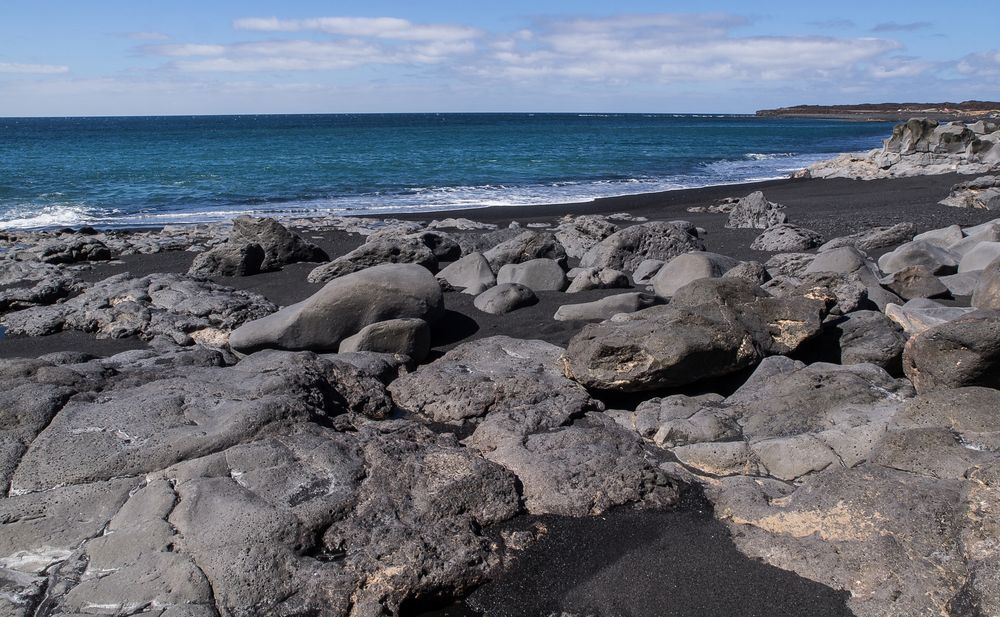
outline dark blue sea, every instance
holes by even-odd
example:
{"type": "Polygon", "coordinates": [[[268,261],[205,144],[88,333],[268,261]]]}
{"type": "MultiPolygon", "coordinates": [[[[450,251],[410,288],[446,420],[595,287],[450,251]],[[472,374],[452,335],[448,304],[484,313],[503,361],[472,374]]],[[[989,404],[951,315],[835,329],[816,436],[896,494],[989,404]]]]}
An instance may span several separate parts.
{"type": "Polygon", "coordinates": [[[333,115],[53,118],[0,118],[0,228],[31,228],[89,224],[126,226],[205,222],[241,214],[328,213],[383,215],[393,213],[487,206],[577,202],[600,197],[777,178],[836,153],[874,148],[890,131],[891,124],[710,115],[602,114],[341,114],[333,115]]]}

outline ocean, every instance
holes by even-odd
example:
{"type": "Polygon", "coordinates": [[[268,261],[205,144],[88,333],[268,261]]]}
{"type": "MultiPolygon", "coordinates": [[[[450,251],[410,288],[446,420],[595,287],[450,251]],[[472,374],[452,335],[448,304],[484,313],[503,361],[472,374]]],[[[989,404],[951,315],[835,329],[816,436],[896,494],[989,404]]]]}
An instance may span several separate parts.
{"type": "Polygon", "coordinates": [[[686,114],[520,114],[378,114],[49,118],[0,118],[0,229],[23,229],[86,225],[137,226],[206,222],[246,213],[262,215],[325,213],[378,215],[487,206],[579,202],[601,197],[778,178],[834,154],[876,148],[891,130],[891,123],[686,114]]]}

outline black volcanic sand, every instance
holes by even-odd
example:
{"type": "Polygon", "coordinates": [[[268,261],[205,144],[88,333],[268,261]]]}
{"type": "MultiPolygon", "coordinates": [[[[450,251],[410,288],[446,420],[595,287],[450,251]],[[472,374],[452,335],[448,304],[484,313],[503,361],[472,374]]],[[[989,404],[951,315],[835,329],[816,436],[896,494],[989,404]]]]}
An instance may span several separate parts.
{"type": "Polygon", "coordinates": [[[712,516],[709,503],[692,489],[676,510],[653,510],[617,509],[601,516],[576,518],[547,515],[520,517],[490,530],[499,537],[501,531],[528,531],[539,538],[492,579],[460,602],[427,610],[432,598],[414,602],[400,616],[451,617],[482,615],[490,617],[535,617],[559,614],[642,617],[688,617],[703,616],[748,617],[841,617],[854,615],[845,605],[848,595],[747,557],[736,550],[725,527],[712,516]]]}
{"type": "MultiPolygon", "coordinates": [[[[844,605],[847,595],[740,555],[723,525],[713,519],[704,502],[691,497],[675,511],[617,510],[599,518],[520,517],[504,525],[505,529],[533,529],[540,524],[548,531],[494,580],[475,591],[468,602],[427,615],[539,616],[562,611],[609,616],[800,616],[851,615],[844,605]]],[[[766,260],[769,255],[748,249],[759,230],[725,230],[726,215],[689,213],[686,207],[710,205],[720,198],[741,196],[762,189],[769,200],[784,204],[791,222],[818,231],[828,239],[876,226],[911,221],[921,231],[951,224],[974,225],[996,217],[996,213],[945,207],[937,204],[962,177],[949,175],[863,182],[847,180],[787,180],[611,198],[581,204],[489,208],[397,217],[418,220],[459,216],[506,226],[512,221],[553,224],[564,214],[610,214],[624,212],[654,220],[688,220],[706,229],[706,248],[742,259],[766,260]]],[[[556,322],[551,317],[561,304],[584,302],[628,290],[599,290],[574,294],[542,292],[537,304],[500,317],[481,313],[472,306],[472,296],[451,292],[445,294],[446,318],[435,327],[436,356],[460,342],[499,334],[546,340],[563,346],[583,324],[556,322]]],[[[138,340],[107,341],[83,333],[69,332],[47,337],[10,337],[0,340],[0,357],[36,356],[61,350],[83,351],[102,356],[145,346],[138,340]]],[[[283,307],[306,298],[322,286],[305,282],[313,264],[295,264],[277,272],[242,278],[221,278],[217,282],[260,293],[283,307]]],[[[84,276],[92,282],[125,271],[140,276],[155,272],[184,272],[195,254],[176,252],[122,258],[119,262],[96,266],[84,276]]],[[[340,232],[317,232],[299,231],[335,258],[358,246],[364,238],[340,232]]],[[[713,382],[712,387],[722,394],[739,384],[713,382]]],[[[427,605],[410,605],[407,614],[422,614],[427,605]]],[[[608,401],[623,409],[637,401],[608,401]]]]}

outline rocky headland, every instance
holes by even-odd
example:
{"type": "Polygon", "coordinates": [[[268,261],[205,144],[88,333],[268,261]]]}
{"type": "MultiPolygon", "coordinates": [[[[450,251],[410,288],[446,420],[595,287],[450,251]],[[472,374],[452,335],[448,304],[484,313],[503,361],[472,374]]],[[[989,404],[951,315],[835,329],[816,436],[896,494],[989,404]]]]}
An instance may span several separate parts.
{"type": "Polygon", "coordinates": [[[229,223],[126,231],[86,229],[2,234],[0,268],[0,384],[0,613],[12,615],[119,615],[181,616],[482,614],[499,615],[733,614],[899,616],[1000,615],[1000,221],[989,207],[939,205],[957,182],[990,191],[995,181],[901,173],[914,156],[935,174],[945,157],[965,158],[963,170],[995,165],[997,131],[919,122],[900,127],[885,148],[901,159],[888,166],[857,162],[874,181],[801,179],[653,195],[569,206],[478,210],[441,217],[237,219],[229,223]]]}

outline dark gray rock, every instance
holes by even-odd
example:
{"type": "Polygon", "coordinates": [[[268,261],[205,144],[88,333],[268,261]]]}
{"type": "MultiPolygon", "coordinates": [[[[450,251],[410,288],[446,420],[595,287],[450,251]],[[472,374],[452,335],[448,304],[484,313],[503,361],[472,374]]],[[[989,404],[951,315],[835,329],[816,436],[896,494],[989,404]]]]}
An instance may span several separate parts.
{"type": "Polygon", "coordinates": [[[97,238],[76,236],[74,237],[61,237],[44,240],[27,249],[16,252],[15,258],[22,261],[38,261],[51,264],[70,264],[79,262],[98,261],[106,261],[112,259],[112,252],[106,244],[97,238]]]}
{"type": "Polygon", "coordinates": [[[735,205],[730,213],[726,227],[733,228],[742,228],[765,229],[788,222],[787,216],[783,210],[783,206],[767,201],[762,192],[757,191],[740,199],[735,205]]]}
{"type": "Polygon", "coordinates": [[[581,259],[580,266],[585,268],[594,267],[626,271],[634,271],[643,261],[651,259],[666,261],[678,255],[692,251],[704,251],[704,242],[680,224],[661,222],[652,222],[628,227],[615,233],[594,246],[581,259]]]}
{"type": "Polygon", "coordinates": [[[750,248],[754,250],[768,252],[790,252],[807,250],[815,248],[823,243],[823,238],[818,232],[790,224],[784,223],[769,227],[752,241],[750,248]]]}
{"type": "Polygon", "coordinates": [[[367,237],[366,242],[375,242],[381,240],[417,240],[425,244],[439,261],[454,261],[462,257],[463,252],[459,243],[452,235],[439,231],[422,229],[417,231],[410,231],[410,229],[396,226],[377,231],[367,237]]]}
{"type": "Polygon", "coordinates": [[[188,271],[188,275],[202,277],[227,276],[249,276],[261,272],[265,259],[265,253],[261,245],[255,243],[241,244],[235,244],[227,242],[197,255],[188,271]]]}
{"type": "Polygon", "coordinates": [[[949,388],[978,385],[1000,389],[1000,312],[991,310],[979,310],[954,320],[930,328],[910,338],[906,346],[903,359],[903,369],[920,393],[949,388]]]}
{"type": "Polygon", "coordinates": [[[901,360],[906,337],[901,328],[880,312],[863,310],[850,313],[827,324],[824,330],[831,330],[837,339],[840,355],[840,362],[845,365],[869,363],[898,374],[901,369],[901,360]]]}
{"type": "Polygon", "coordinates": [[[507,264],[517,264],[536,259],[544,258],[564,262],[566,258],[566,251],[553,234],[546,232],[525,231],[510,239],[502,242],[485,251],[484,255],[494,272],[498,272],[501,267],[507,264]]]}
{"type": "Polygon", "coordinates": [[[538,258],[514,264],[504,264],[497,273],[497,281],[498,285],[513,283],[521,285],[535,291],[563,291],[567,285],[567,278],[562,266],[555,260],[544,258],[538,258]]]}
{"type": "Polygon", "coordinates": [[[771,279],[771,276],[764,265],[756,261],[749,261],[741,263],[726,271],[722,276],[725,278],[737,278],[746,280],[756,285],[762,285],[771,279]]]}
{"type": "Polygon", "coordinates": [[[362,351],[404,355],[416,362],[424,361],[430,351],[431,337],[430,329],[426,321],[416,318],[406,318],[388,320],[368,325],[355,334],[346,338],[339,343],[339,354],[362,351]]]}
{"type": "Polygon", "coordinates": [[[880,269],[889,274],[899,271],[911,266],[923,266],[929,269],[934,275],[944,275],[956,273],[959,264],[960,256],[926,240],[914,240],[879,258],[878,263],[880,269]]]}
{"type": "Polygon", "coordinates": [[[433,253],[421,239],[401,237],[381,239],[366,243],[346,254],[316,268],[309,273],[307,280],[311,283],[325,283],[340,277],[369,268],[386,264],[416,264],[430,271],[436,271],[438,263],[433,253]]]}
{"type": "Polygon", "coordinates": [[[235,350],[245,353],[267,348],[295,350],[336,351],[343,339],[358,332],[367,325],[391,319],[418,318],[433,323],[443,312],[443,298],[440,286],[434,277],[427,269],[415,264],[387,264],[366,269],[334,280],[306,300],[285,308],[267,317],[246,323],[230,335],[229,344],[235,350]]]}
{"type": "Polygon", "coordinates": [[[1000,258],[998,258],[984,268],[975,287],[971,303],[975,307],[981,309],[1000,309],[1000,258]]]}
{"type": "Polygon", "coordinates": [[[478,310],[495,315],[504,314],[537,303],[537,297],[531,289],[522,285],[514,283],[502,283],[485,291],[474,298],[474,305],[478,310]]]}
{"type": "Polygon", "coordinates": [[[283,265],[300,262],[317,262],[326,261],[330,258],[322,249],[291,232],[272,218],[257,218],[246,216],[239,216],[233,219],[233,227],[227,243],[236,247],[257,244],[264,250],[264,258],[260,265],[260,271],[269,271],[280,270],[283,265]]]}
{"type": "Polygon", "coordinates": [[[905,300],[916,298],[938,298],[951,296],[948,288],[925,266],[910,266],[888,276],[882,283],[888,289],[905,300]]]}

